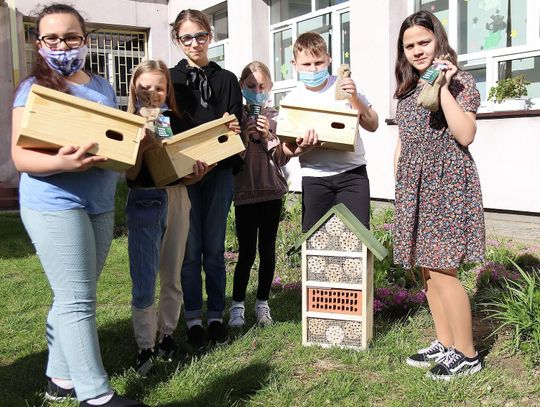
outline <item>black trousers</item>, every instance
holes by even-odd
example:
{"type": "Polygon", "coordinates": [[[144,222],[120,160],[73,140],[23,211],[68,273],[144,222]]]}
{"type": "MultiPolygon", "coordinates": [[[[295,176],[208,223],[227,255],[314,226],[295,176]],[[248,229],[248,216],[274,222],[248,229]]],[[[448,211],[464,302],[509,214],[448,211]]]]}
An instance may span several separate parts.
{"type": "Polygon", "coordinates": [[[275,244],[282,206],[281,198],[265,202],[235,206],[236,229],[239,247],[238,261],[234,272],[233,301],[244,301],[251,269],[255,260],[257,247],[257,238],[258,236],[259,264],[257,299],[262,300],[268,299],[275,271],[275,244]]]}
{"type": "Polygon", "coordinates": [[[369,229],[370,205],[370,192],[369,181],[365,164],[364,165],[340,174],[326,177],[302,177],[302,232],[306,232],[329,210],[335,205],[342,202],[361,222],[365,226],[369,229]]]}

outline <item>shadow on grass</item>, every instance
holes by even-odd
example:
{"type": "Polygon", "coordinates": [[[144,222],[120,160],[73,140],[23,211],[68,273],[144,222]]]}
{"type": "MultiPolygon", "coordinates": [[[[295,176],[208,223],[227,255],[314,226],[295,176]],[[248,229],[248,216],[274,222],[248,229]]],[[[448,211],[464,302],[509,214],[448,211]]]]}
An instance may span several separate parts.
{"type": "MultiPolygon", "coordinates": [[[[22,357],[9,364],[0,366],[0,383],[2,383],[2,394],[0,398],[0,406],[43,406],[43,397],[46,384],[45,375],[48,351],[42,351],[22,357]]],[[[122,374],[131,367],[135,359],[136,351],[131,321],[126,319],[101,328],[98,331],[102,356],[105,368],[109,376],[122,374]]]]}
{"type": "Polygon", "coordinates": [[[19,213],[2,213],[0,216],[0,240],[2,243],[0,246],[0,258],[10,259],[26,257],[35,253],[34,248],[27,234],[21,219],[19,213]]]}
{"type": "Polygon", "coordinates": [[[227,406],[243,406],[248,404],[250,398],[265,386],[269,379],[272,370],[269,365],[261,363],[255,363],[239,370],[234,374],[222,377],[204,386],[201,393],[194,398],[186,401],[175,401],[157,405],[163,407],[183,407],[188,406],[192,407],[227,406]]]}
{"type": "Polygon", "coordinates": [[[301,309],[302,299],[300,290],[290,289],[284,289],[274,293],[271,297],[269,301],[272,311],[272,317],[275,322],[301,322],[301,309]]]}

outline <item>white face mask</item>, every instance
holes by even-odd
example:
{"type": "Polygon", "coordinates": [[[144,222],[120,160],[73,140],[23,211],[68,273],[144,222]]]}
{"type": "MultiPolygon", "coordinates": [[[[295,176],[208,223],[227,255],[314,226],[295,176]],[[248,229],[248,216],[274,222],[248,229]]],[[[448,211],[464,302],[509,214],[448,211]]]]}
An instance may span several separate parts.
{"type": "Polygon", "coordinates": [[[83,68],[88,51],[88,47],[85,45],[79,48],[63,50],[50,50],[42,46],[39,50],[40,55],[44,58],[49,67],[61,75],[66,76],[70,76],[83,68]]]}

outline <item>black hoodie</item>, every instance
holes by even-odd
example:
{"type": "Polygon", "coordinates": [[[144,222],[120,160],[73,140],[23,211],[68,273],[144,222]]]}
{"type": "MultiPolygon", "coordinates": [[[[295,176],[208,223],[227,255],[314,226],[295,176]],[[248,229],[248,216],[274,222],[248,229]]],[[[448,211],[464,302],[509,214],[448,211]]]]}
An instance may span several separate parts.
{"type": "MultiPolygon", "coordinates": [[[[176,66],[170,69],[171,79],[174,87],[175,95],[178,107],[182,115],[187,119],[193,122],[194,126],[200,125],[222,117],[227,112],[236,116],[239,122],[242,118],[242,94],[237,77],[231,72],[220,67],[219,65],[212,61],[206,66],[202,68],[208,80],[211,90],[211,95],[207,103],[201,102],[201,93],[198,87],[188,83],[189,73],[189,65],[187,59],[182,59],[176,66]]],[[[241,167],[241,158],[237,155],[222,161],[219,165],[224,165],[228,167],[233,167],[236,173],[241,167]]],[[[174,132],[174,123],[172,123],[174,132]]]]}
{"type": "Polygon", "coordinates": [[[171,78],[174,88],[177,103],[181,113],[191,119],[196,126],[222,117],[225,112],[236,115],[239,121],[242,117],[242,95],[238,80],[234,74],[222,68],[214,62],[210,62],[207,66],[201,68],[207,76],[211,90],[211,96],[206,107],[201,104],[201,94],[198,88],[187,83],[189,75],[188,63],[186,59],[182,59],[176,66],[170,69],[171,78]]]}

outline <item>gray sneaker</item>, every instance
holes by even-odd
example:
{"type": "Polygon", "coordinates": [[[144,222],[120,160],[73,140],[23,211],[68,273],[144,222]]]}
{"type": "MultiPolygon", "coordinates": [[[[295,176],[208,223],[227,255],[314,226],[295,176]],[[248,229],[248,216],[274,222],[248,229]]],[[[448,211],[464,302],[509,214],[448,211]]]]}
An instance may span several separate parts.
{"type": "Polygon", "coordinates": [[[245,315],[244,317],[245,310],[245,306],[242,304],[233,304],[229,310],[229,320],[228,324],[230,328],[240,328],[244,326],[245,322],[245,315]]]}
{"type": "Polygon", "coordinates": [[[258,304],[255,308],[255,312],[257,324],[262,327],[270,325],[273,323],[273,320],[270,313],[270,307],[266,304],[258,304]]]}

